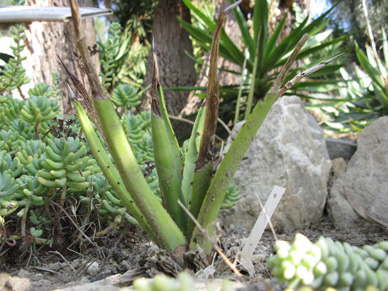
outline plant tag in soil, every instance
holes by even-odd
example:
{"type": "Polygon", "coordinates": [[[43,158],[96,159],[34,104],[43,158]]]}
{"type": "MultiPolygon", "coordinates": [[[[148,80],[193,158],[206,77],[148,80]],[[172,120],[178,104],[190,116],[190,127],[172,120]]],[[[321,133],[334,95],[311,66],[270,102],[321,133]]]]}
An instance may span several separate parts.
{"type": "Polygon", "coordinates": [[[256,247],[261,238],[262,235],[269,222],[269,220],[273,214],[285,191],[285,188],[281,187],[275,186],[265,204],[264,208],[261,212],[250,234],[243,247],[239,261],[247,270],[252,277],[254,274],[254,268],[252,263],[251,258],[256,247]]]}

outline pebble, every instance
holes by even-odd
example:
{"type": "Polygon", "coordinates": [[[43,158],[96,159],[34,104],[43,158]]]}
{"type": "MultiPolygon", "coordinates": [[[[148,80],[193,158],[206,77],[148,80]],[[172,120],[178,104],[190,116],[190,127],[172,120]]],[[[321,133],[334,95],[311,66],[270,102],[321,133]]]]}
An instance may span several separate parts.
{"type": "Polygon", "coordinates": [[[30,272],[26,271],[28,270],[21,269],[17,274],[18,277],[25,278],[29,278],[30,276],[30,272]]]}
{"type": "Polygon", "coordinates": [[[95,275],[97,274],[99,270],[99,266],[98,262],[94,261],[96,262],[91,263],[88,268],[87,271],[88,274],[91,275],[95,275]]]}

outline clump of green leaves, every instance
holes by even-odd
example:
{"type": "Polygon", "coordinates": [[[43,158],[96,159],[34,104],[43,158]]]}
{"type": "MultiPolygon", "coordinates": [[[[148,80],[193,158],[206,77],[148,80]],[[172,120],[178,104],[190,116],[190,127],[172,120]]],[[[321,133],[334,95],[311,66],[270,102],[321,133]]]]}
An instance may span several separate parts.
{"type": "Polygon", "coordinates": [[[52,98],[58,101],[61,99],[61,94],[60,96],[61,91],[59,85],[59,75],[57,73],[53,73],[52,76],[52,98]]]}
{"type": "MultiPolygon", "coordinates": [[[[117,195],[115,191],[101,174],[101,170],[93,158],[89,155],[90,149],[80,133],[80,127],[77,120],[70,116],[60,117],[57,101],[53,99],[54,90],[46,84],[40,84],[29,91],[30,98],[26,101],[14,99],[10,96],[0,104],[1,114],[0,135],[1,139],[0,146],[0,213],[3,223],[13,212],[22,219],[18,239],[25,239],[29,235],[27,230],[29,225],[33,225],[36,231],[40,232],[38,242],[48,242],[47,238],[54,230],[53,219],[57,213],[51,213],[49,206],[52,201],[64,209],[67,201],[71,198],[81,202],[84,207],[78,211],[82,214],[79,219],[82,222],[98,219],[100,227],[109,226],[113,223],[120,224],[123,218],[132,223],[137,223],[127,212],[117,195]]],[[[145,170],[147,166],[145,158],[153,160],[152,143],[148,149],[142,153],[144,146],[140,146],[138,155],[145,170]]],[[[158,180],[156,171],[148,170],[148,179],[153,188],[157,188],[158,180]]],[[[136,124],[136,116],[126,116],[125,120],[130,124],[136,124]]],[[[145,122],[144,132],[149,132],[150,123],[145,122]]],[[[144,139],[138,139],[135,143],[142,143],[144,139]]],[[[5,240],[10,238],[3,236],[5,240]]]]}
{"type": "Polygon", "coordinates": [[[146,71],[146,63],[150,45],[147,41],[141,44],[138,40],[146,35],[144,29],[140,23],[134,19],[130,19],[122,31],[120,24],[113,22],[108,32],[108,40],[104,43],[100,42],[99,45],[100,52],[99,56],[101,64],[101,75],[104,86],[110,94],[119,86],[123,86],[125,84],[131,84],[138,92],[142,87],[146,71]]]}
{"type": "Polygon", "coordinates": [[[139,94],[136,88],[130,84],[121,84],[113,91],[112,96],[112,100],[117,107],[121,109],[117,110],[119,111],[120,117],[132,107],[138,106],[142,103],[139,99],[139,94]]]}
{"type": "MultiPolygon", "coordinates": [[[[240,84],[234,84],[230,86],[221,86],[220,91],[222,113],[220,117],[225,123],[232,122],[236,123],[240,120],[246,120],[256,102],[264,97],[277,77],[281,68],[286,62],[290,54],[304,34],[308,34],[310,38],[297,58],[302,59],[315,53],[321,53],[325,48],[339,43],[349,36],[345,36],[330,40],[320,39],[313,39],[326,25],[328,15],[336,5],[330,9],[318,18],[309,23],[309,16],[305,17],[284,39],[279,39],[288,14],[281,19],[271,35],[268,23],[268,5],[266,0],[256,0],[252,17],[253,25],[249,26],[239,6],[233,12],[241,33],[242,48],[240,48],[223,32],[220,39],[219,55],[241,69],[227,72],[233,74],[238,80],[241,76],[241,91],[239,92],[240,84]]],[[[203,49],[210,52],[212,39],[210,35],[216,28],[216,19],[207,15],[190,0],[183,0],[184,4],[189,8],[196,21],[191,24],[179,18],[180,23],[191,35],[203,49]]],[[[318,85],[328,75],[336,71],[342,64],[331,64],[318,72],[314,73],[313,80],[318,85]]],[[[285,83],[295,77],[298,71],[317,65],[321,61],[317,60],[307,66],[299,62],[297,67],[290,70],[285,78],[285,83]]],[[[308,80],[299,82],[297,87],[298,91],[303,91],[307,88],[311,93],[311,84],[308,80]]],[[[324,56],[328,58],[333,57],[337,52],[324,56]]],[[[196,88],[202,91],[203,88],[196,88]]]]}
{"type": "MultiPolygon", "coordinates": [[[[13,212],[22,220],[19,236],[13,236],[17,239],[24,238],[33,233],[28,234],[29,226],[33,226],[35,230],[40,235],[36,237],[38,243],[51,243],[50,235],[53,231],[53,223],[52,218],[57,216],[47,206],[52,202],[58,204],[61,208],[66,208],[66,201],[79,201],[83,207],[78,208],[80,224],[98,219],[101,233],[105,233],[104,226],[109,230],[114,226],[118,226],[125,221],[137,224],[136,220],[131,216],[115,190],[103,175],[101,169],[91,155],[89,145],[83,138],[78,120],[71,116],[60,117],[58,102],[53,98],[55,90],[46,84],[39,84],[29,91],[30,98],[26,101],[14,99],[10,96],[0,104],[0,212],[1,219],[4,223],[13,212]]],[[[121,121],[128,138],[133,146],[135,154],[141,170],[148,184],[160,201],[161,197],[158,174],[155,168],[154,151],[151,134],[151,113],[144,113],[124,115],[121,121]]]]}
{"type": "Polygon", "coordinates": [[[112,24],[109,30],[109,35],[106,43],[105,43],[103,49],[104,57],[101,57],[100,60],[102,68],[102,72],[100,74],[102,78],[102,82],[105,88],[111,87],[113,78],[112,79],[113,72],[114,74],[114,69],[117,64],[115,61],[119,53],[121,28],[119,23],[112,23],[112,24]]]}
{"type": "Polygon", "coordinates": [[[14,57],[9,59],[2,72],[0,75],[0,95],[3,95],[4,91],[9,93],[13,90],[18,89],[21,96],[25,99],[23,94],[20,90],[21,86],[28,83],[30,79],[25,75],[25,70],[22,66],[22,61],[26,60],[26,57],[22,57],[21,54],[26,45],[23,43],[25,29],[22,25],[11,26],[10,32],[14,39],[15,45],[11,47],[12,51],[14,57]]]}
{"type": "Polygon", "coordinates": [[[360,132],[374,120],[381,116],[388,115],[388,41],[386,33],[383,27],[381,31],[382,35],[382,41],[379,51],[377,48],[372,29],[371,21],[365,1],[361,1],[366,24],[366,29],[369,40],[369,44],[365,46],[366,55],[355,41],[355,51],[359,65],[354,64],[354,75],[342,68],[340,72],[344,82],[340,83],[341,87],[338,90],[340,97],[332,96],[338,92],[328,94],[323,98],[314,98],[320,100],[312,106],[320,106],[324,114],[323,121],[328,129],[340,132],[360,132]]]}
{"type": "MultiPolygon", "coordinates": [[[[366,44],[366,55],[361,49],[356,42],[355,49],[359,65],[355,65],[353,78],[345,69],[341,69],[341,75],[345,82],[339,91],[340,99],[331,98],[326,102],[333,102],[334,106],[330,108],[322,108],[327,117],[325,123],[329,128],[340,132],[361,131],[377,118],[388,114],[388,44],[387,35],[383,29],[383,40],[381,48],[383,59],[380,59],[373,51],[372,46],[366,44]]],[[[323,101],[322,106],[326,105],[323,101]]],[[[320,100],[325,101],[325,99],[320,100]]]]}

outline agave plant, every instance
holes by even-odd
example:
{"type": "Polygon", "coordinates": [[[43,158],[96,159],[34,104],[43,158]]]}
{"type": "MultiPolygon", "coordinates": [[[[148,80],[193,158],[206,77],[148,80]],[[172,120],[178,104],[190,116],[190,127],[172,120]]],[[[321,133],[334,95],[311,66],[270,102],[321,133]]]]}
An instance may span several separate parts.
{"type": "Polygon", "coordinates": [[[87,95],[81,82],[73,82],[84,98],[92,100],[114,163],[110,159],[84,110],[79,102],[75,101],[76,111],[91,150],[102,171],[124,206],[157,245],[173,254],[178,263],[183,264],[183,254],[187,249],[196,251],[202,249],[207,257],[211,258],[213,243],[212,236],[215,222],[233,176],[250,144],[274,102],[293,84],[305,76],[316,71],[330,62],[325,62],[298,75],[285,88],[280,89],[286,74],[295,60],[298,53],[307,39],[307,35],[303,36],[275,81],[273,86],[264,99],[256,105],[222,161],[219,164],[216,152],[215,133],[217,124],[219,100],[218,67],[219,43],[226,14],[236,7],[238,1],[220,14],[212,43],[207,98],[197,116],[192,133],[187,145],[183,151],[179,146],[166,110],[162,87],[159,81],[159,72],[155,52],[154,56],[154,69],[151,93],[151,122],[155,161],[163,203],[156,197],[138,163],[125,131],[108,94],[100,82],[91,62],[86,45],[82,42],[84,33],[77,2],[71,1],[76,38],[92,89],[92,96],[87,95]],[[194,218],[198,224],[194,223],[194,218]]]}
{"type": "MultiPolygon", "coordinates": [[[[247,70],[248,79],[243,81],[241,94],[238,93],[239,87],[238,85],[221,88],[221,96],[226,104],[235,103],[239,104],[240,100],[236,100],[236,96],[248,96],[241,111],[245,111],[241,115],[236,117],[235,122],[239,119],[248,117],[255,102],[263,98],[271,87],[281,68],[285,63],[294,48],[304,34],[309,34],[309,40],[296,58],[300,59],[321,51],[327,47],[340,42],[347,37],[347,35],[327,41],[323,38],[319,40],[314,38],[326,25],[328,21],[328,15],[336,5],[309,24],[307,17],[283,39],[279,41],[280,34],[284,26],[287,14],[281,19],[271,36],[269,32],[268,21],[268,6],[266,0],[256,0],[252,17],[252,29],[248,26],[245,18],[239,7],[233,11],[241,33],[242,48],[237,47],[224,31],[221,33],[219,53],[221,57],[240,67],[239,71],[227,71],[239,76],[243,73],[243,68],[247,70]]],[[[201,25],[197,26],[179,19],[181,24],[204,49],[210,50],[212,38],[208,33],[216,30],[216,20],[207,16],[189,0],[182,0],[189,9],[191,13],[201,25]]],[[[339,69],[343,64],[333,64],[327,66],[321,71],[314,74],[315,81],[319,82],[320,77],[325,76],[339,69]]],[[[292,69],[286,77],[285,82],[293,78],[299,70],[307,69],[306,65],[301,65],[292,69]]],[[[297,85],[299,90],[304,91],[303,81],[297,85]]],[[[307,65],[312,67],[320,61],[316,61],[307,65]]],[[[238,115],[240,108],[232,105],[238,115]]],[[[331,58],[338,53],[324,56],[331,58]]],[[[305,84],[311,88],[311,81],[305,84]]],[[[339,81],[328,81],[334,84],[339,81]]],[[[229,118],[233,117],[229,113],[229,118]]],[[[227,111],[231,109],[223,109],[227,111]]]]}

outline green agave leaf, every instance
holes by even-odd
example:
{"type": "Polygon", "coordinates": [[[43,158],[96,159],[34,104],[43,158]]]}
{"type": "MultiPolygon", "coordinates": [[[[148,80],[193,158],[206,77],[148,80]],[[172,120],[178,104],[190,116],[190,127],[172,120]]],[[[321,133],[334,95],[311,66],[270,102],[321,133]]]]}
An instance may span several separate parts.
{"type": "Polygon", "coordinates": [[[388,114],[388,96],[386,92],[377,86],[374,85],[375,93],[376,98],[382,106],[386,109],[386,110],[388,114]]]}
{"type": "MultiPolygon", "coordinates": [[[[343,41],[351,36],[351,34],[347,34],[349,35],[342,36],[335,39],[313,47],[303,49],[298,56],[297,60],[311,55],[317,52],[321,51],[325,48],[343,41]]],[[[284,61],[277,63],[281,65],[285,63],[286,60],[285,59],[284,61]]],[[[329,58],[333,56],[331,56],[324,56],[329,58]]],[[[338,54],[337,52],[334,54],[338,54]]]]}
{"type": "Polygon", "coordinates": [[[268,30],[268,8],[267,1],[265,0],[257,0],[256,2],[255,0],[255,5],[253,15],[253,21],[254,31],[253,40],[254,44],[256,43],[260,33],[265,34],[268,30]]]}
{"type": "MultiPolygon", "coordinates": [[[[309,109],[312,108],[318,108],[334,106],[335,106],[342,102],[337,100],[331,101],[333,102],[327,102],[326,99],[324,103],[314,104],[310,104],[305,107],[309,109]]],[[[316,99],[320,100],[317,98],[309,98],[312,99],[316,99]]]]}
{"type": "Polygon", "coordinates": [[[207,43],[205,44],[211,43],[212,38],[211,35],[210,35],[201,29],[194,26],[185,21],[178,17],[178,20],[185,30],[186,30],[195,38],[203,43],[207,43]]]}
{"type": "Polygon", "coordinates": [[[196,145],[200,143],[202,132],[199,128],[199,124],[204,121],[204,114],[203,107],[201,107],[198,112],[188,143],[186,151],[184,153],[184,164],[182,180],[182,190],[186,201],[191,201],[191,191],[195,169],[195,162],[198,157],[198,152],[199,146],[196,145]]]}
{"type": "Polygon", "coordinates": [[[381,89],[385,89],[381,79],[379,71],[374,67],[371,65],[368,59],[363,52],[362,52],[357,43],[356,44],[355,49],[357,58],[363,70],[366,72],[376,85],[378,85],[381,89]]]}
{"type": "Polygon", "coordinates": [[[116,192],[120,197],[121,200],[130,212],[153,239],[155,238],[145,218],[141,213],[139,209],[134,202],[130,194],[126,189],[123,182],[119,172],[118,171],[107,154],[101,142],[92,126],[90,121],[82,107],[78,101],[74,101],[74,105],[79,119],[94,156],[100,167],[105,176],[108,180],[116,192]]]}
{"type": "MultiPolygon", "coordinates": [[[[245,58],[243,52],[237,48],[223,30],[219,49],[220,55],[226,59],[234,63],[242,65],[245,58]]],[[[212,37],[207,32],[195,27],[188,23],[178,17],[178,21],[180,22],[184,29],[188,31],[192,36],[198,40],[200,45],[207,50],[210,50],[210,45],[212,41],[212,37]]],[[[252,64],[248,63],[247,66],[252,68],[252,64]]]]}
{"type": "MultiPolygon", "coordinates": [[[[257,54],[258,58],[257,69],[261,73],[264,60],[263,56],[264,56],[267,44],[268,32],[268,6],[266,0],[256,0],[255,4],[253,20],[254,26],[254,36],[253,40],[255,44],[258,44],[256,48],[258,53],[257,54]]],[[[256,54],[251,56],[252,59],[256,54]]]]}
{"type": "Polygon", "coordinates": [[[220,51],[225,50],[229,52],[233,58],[233,62],[237,64],[242,67],[244,62],[245,58],[243,51],[240,50],[229,37],[225,32],[226,31],[222,30],[221,35],[220,47],[220,51]]]}
{"type": "MultiPolygon", "coordinates": [[[[276,63],[285,55],[291,52],[294,47],[290,44],[297,38],[298,42],[303,35],[304,34],[302,30],[303,30],[304,25],[308,22],[308,17],[306,17],[302,23],[296,28],[286,37],[282,40],[278,46],[276,46],[264,61],[263,67],[263,71],[268,71],[275,67],[276,67],[276,63]]],[[[270,48],[269,45],[268,48],[270,48]]]]}
{"type": "Polygon", "coordinates": [[[385,65],[388,71],[388,41],[386,33],[384,29],[382,27],[382,33],[383,43],[382,45],[384,57],[385,63],[385,65]]]}
{"type": "Polygon", "coordinates": [[[271,67],[271,64],[275,64],[275,62],[278,67],[278,60],[291,51],[302,36],[303,34],[308,33],[309,35],[313,35],[317,33],[322,30],[322,28],[326,26],[327,22],[326,17],[335,7],[341,1],[337,1],[330,9],[315,20],[305,27],[309,18],[310,17],[306,17],[300,25],[295,29],[277,46],[273,52],[269,57],[269,60],[265,60],[264,69],[268,71],[271,67]]]}
{"type": "Polygon", "coordinates": [[[308,91],[311,93],[309,94],[318,93],[329,93],[334,91],[339,88],[338,87],[337,85],[321,85],[318,83],[315,84],[317,85],[311,85],[309,86],[304,83],[305,82],[302,82],[294,84],[299,86],[296,87],[298,88],[291,88],[294,90],[301,90],[308,91]]]}
{"type": "Polygon", "coordinates": [[[183,2],[190,10],[192,15],[194,14],[198,20],[199,20],[207,26],[212,31],[214,31],[216,27],[216,22],[209,18],[189,0],[183,0],[183,2]]]}
{"type": "Polygon", "coordinates": [[[122,60],[126,58],[131,46],[130,45],[131,40],[130,38],[126,38],[120,45],[119,50],[115,59],[117,61],[118,61],[122,60]]]}
{"type": "Polygon", "coordinates": [[[152,137],[154,145],[154,156],[160,184],[163,191],[163,195],[166,206],[172,218],[183,232],[186,230],[187,216],[184,211],[177,203],[179,199],[187,206],[187,202],[184,198],[182,190],[182,176],[183,166],[182,153],[171,125],[165,104],[164,94],[161,86],[159,82],[159,73],[156,54],[154,51],[153,56],[153,74],[151,92],[151,115],[152,137]]]}
{"type": "Polygon", "coordinates": [[[268,42],[267,47],[264,58],[267,59],[271,52],[272,52],[272,48],[275,47],[277,41],[283,28],[286,18],[287,20],[288,13],[285,14],[285,15],[280,21],[268,42]]]}
{"type": "Polygon", "coordinates": [[[198,40],[200,45],[207,50],[211,49],[210,48],[210,44],[212,40],[212,38],[209,34],[204,31],[200,29],[195,27],[187,22],[178,17],[178,20],[184,29],[190,33],[194,38],[198,40]]]}
{"type": "Polygon", "coordinates": [[[315,26],[313,26],[311,30],[308,31],[308,34],[312,36],[313,35],[315,35],[321,32],[326,28],[329,22],[329,19],[324,19],[323,21],[319,22],[317,22],[315,26]]]}
{"type": "Polygon", "coordinates": [[[294,85],[293,88],[306,87],[325,86],[335,85],[336,87],[341,82],[343,82],[343,80],[318,80],[314,81],[309,81],[299,82],[294,85]]]}
{"type": "MultiPolygon", "coordinates": [[[[240,8],[238,6],[233,12],[239,27],[244,45],[248,48],[249,53],[252,57],[255,53],[255,45],[252,38],[244,16],[243,15],[240,8]]],[[[234,2],[233,0],[229,0],[230,4],[233,4],[234,2]]]]}

